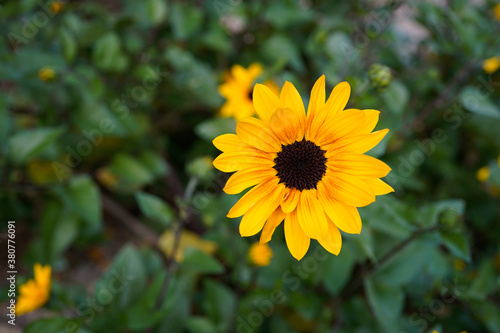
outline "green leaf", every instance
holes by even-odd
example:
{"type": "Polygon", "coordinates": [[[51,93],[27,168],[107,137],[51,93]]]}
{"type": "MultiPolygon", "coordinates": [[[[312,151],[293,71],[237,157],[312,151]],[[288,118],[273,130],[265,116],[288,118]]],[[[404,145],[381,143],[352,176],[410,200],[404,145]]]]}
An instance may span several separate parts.
{"type": "Polygon", "coordinates": [[[167,227],[171,222],[174,216],[173,210],[158,197],[154,195],[142,192],[138,192],[136,195],[136,199],[140,208],[142,212],[145,216],[154,220],[162,224],[163,227],[167,227]]]}
{"type": "Polygon", "coordinates": [[[9,155],[13,163],[20,164],[25,162],[31,158],[35,157],[39,153],[51,144],[55,142],[64,132],[64,127],[53,128],[47,127],[45,128],[40,128],[25,130],[19,132],[10,137],[8,144],[9,155]]]}
{"type": "Polygon", "coordinates": [[[222,284],[211,280],[205,280],[205,293],[204,306],[205,310],[209,315],[213,322],[216,323],[217,331],[222,332],[226,332],[229,328],[230,323],[235,311],[237,311],[236,304],[236,297],[233,291],[222,284]]]}
{"type": "Polygon", "coordinates": [[[156,152],[151,150],[147,150],[140,153],[138,157],[138,161],[148,169],[154,176],[158,177],[165,176],[168,170],[168,166],[162,158],[160,154],[156,152]]]}
{"type": "Polygon", "coordinates": [[[181,265],[185,268],[193,270],[200,273],[209,274],[219,274],[224,272],[224,268],[218,261],[208,254],[201,251],[197,249],[191,248],[186,248],[184,255],[184,260],[181,265]]]}
{"type": "Polygon", "coordinates": [[[468,110],[473,113],[484,116],[496,119],[500,119],[500,108],[495,104],[487,97],[484,96],[483,90],[475,87],[470,86],[466,86],[459,94],[459,99],[462,105],[468,110]]]}
{"type": "Polygon", "coordinates": [[[76,55],[77,47],[75,36],[74,36],[66,29],[61,29],[59,34],[60,40],[61,45],[64,57],[65,58],[67,62],[72,63],[76,55]]]}
{"type": "MultiPolygon", "coordinates": [[[[9,134],[10,122],[10,117],[8,116],[7,105],[7,99],[5,95],[1,93],[0,94],[0,142],[6,142],[7,135],[9,134]]],[[[4,147],[2,144],[2,147],[0,151],[3,156],[3,151],[4,147]]]]}
{"type": "Polygon", "coordinates": [[[199,124],[195,127],[195,131],[198,136],[208,141],[210,141],[220,135],[230,133],[234,133],[236,128],[236,122],[231,118],[214,118],[205,121],[199,124]]]}
{"type": "Polygon", "coordinates": [[[201,316],[194,316],[189,318],[185,321],[184,325],[187,331],[191,333],[197,333],[201,332],[206,333],[214,333],[218,332],[216,328],[212,322],[208,318],[201,316]]]}
{"type": "Polygon", "coordinates": [[[452,254],[466,261],[466,262],[470,262],[471,258],[470,255],[470,246],[468,241],[463,232],[457,232],[443,231],[440,233],[444,245],[445,245],[452,254]]]}
{"type": "Polygon", "coordinates": [[[52,332],[56,333],[59,332],[72,333],[76,333],[80,331],[79,329],[82,323],[82,321],[67,318],[63,317],[54,317],[52,318],[45,318],[39,319],[33,322],[27,326],[24,330],[25,333],[29,333],[52,332]]]}
{"type": "Polygon", "coordinates": [[[387,108],[391,113],[400,115],[404,112],[408,103],[410,95],[407,87],[400,81],[395,79],[391,84],[385,91],[380,94],[386,104],[387,108]]]}
{"type": "Polygon", "coordinates": [[[455,215],[463,215],[465,210],[465,204],[464,200],[460,199],[450,199],[436,202],[424,206],[420,208],[417,217],[417,221],[421,226],[429,227],[435,225],[439,222],[440,215],[446,210],[452,211],[455,215]]]}
{"type": "Polygon", "coordinates": [[[364,284],[368,299],[368,302],[378,321],[383,325],[390,325],[396,322],[402,311],[404,298],[405,296],[401,288],[390,285],[378,283],[373,279],[367,279],[364,284]]]}
{"type": "Polygon", "coordinates": [[[121,46],[121,42],[118,35],[113,32],[109,32],[97,39],[97,40],[94,46],[93,51],[92,57],[93,61],[97,67],[103,70],[111,71],[116,72],[120,72],[124,70],[128,65],[128,59],[122,53],[121,46]]]}
{"type": "Polygon", "coordinates": [[[471,286],[466,292],[467,296],[476,300],[484,300],[491,294],[495,292],[498,288],[497,279],[497,275],[494,262],[490,260],[484,260],[481,264],[478,272],[473,281],[471,286]]]}
{"type": "Polygon", "coordinates": [[[72,204],[77,214],[87,223],[88,227],[95,231],[100,230],[102,221],[101,212],[101,202],[99,189],[92,179],[87,175],[82,175],[80,176],[76,176],[71,179],[69,183],[68,189],[72,204]]]}
{"type": "Polygon", "coordinates": [[[337,295],[342,289],[349,280],[355,263],[355,259],[353,256],[353,252],[348,249],[352,246],[349,242],[343,246],[342,250],[338,256],[329,256],[323,265],[324,269],[323,282],[325,286],[332,294],[337,295]]]}
{"type": "Polygon", "coordinates": [[[199,9],[197,7],[182,3],[174,3],[171,16],[171,22],[173,34],[176,39],[185,39],[189,37],[201,27],[203,16],[199,9]]]}
{"type": "Polygon", "coordinates": [[[133,157],[127,154],[120,153],[114,156],[109,167],[112,172],[118,176],[123,183],[123,186],[128,189],[135,189],[140,187],[152,181],[154,178],[153,174],[147,169],[145,168],[143,164],[133,157]]]}
{"type": "Polygon", "coordinates": [[[166,17],[168,12],[167,4],[165,0],[147,0],[146,4],[148,19],[154,24],[158,24],[165,20],[166,17]]]}

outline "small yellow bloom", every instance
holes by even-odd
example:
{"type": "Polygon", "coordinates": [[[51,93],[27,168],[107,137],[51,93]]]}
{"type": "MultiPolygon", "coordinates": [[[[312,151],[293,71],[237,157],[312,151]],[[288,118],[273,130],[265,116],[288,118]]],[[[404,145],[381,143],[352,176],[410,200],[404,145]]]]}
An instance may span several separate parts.
{"type": "Polygon", "coordinates": [[[34,279],[29,280],[19,288],[20,292],[16,304],[16,315],[20,316],[33,311],[41,307],[48,301],[51,287],[51,268],[49,265],[43,266],[37,262],[34,266],[34,279]]]}
{"type": "Polygon", "coordinates": [[[493,11],[495,18],[500,21],[500,3],[498,3],[498,4],[494,6],[493,11]]]}
{"type": "Polygon", "coordinates": [[[51,3],[49,8],[51,12],[55,14],[59,13],[62,9],[63,8],[63,4],[62,3],[58,1],[55,1],[51,3]]]}
{"type": "Polygon", "coordinates": [[[481,182],[483,182],[487,181],[491,173],[491,171],[489,167],[488,166],[484,166],[478,170],[476,175],[477,179],[481,182]]]}
{"type": "Polygon", "coordinates": [[[259,266],[265,266],[269,265],[272,257],[273,257],[273,253],[271,248],[270,247],[267,243],[259,244],[261,243],[255,243],[251,245],[251,246],[248,254],[251,261],[254,265],[259,266]]]}
{"type": "Polygon", "coordinates": [[[96,175],[97,180],[102,184],[109,188],[113,188],[117,185],[119,181],[116,175],[107,168],[101,168],[97,170],[96,175]]]}
{"type": "MultiPolygon", "coordinates": [[[[208,240],[204,240],[194,233],[186,230],[182,230],[180,235],[179,242],[177,250],[175,254],[175,262],[183,262],[185,253],[188,248],[195,249],[210,255],[214,253],[217,248],[217,244],[213,242],[208,240]]],[[[171,258],[174,247],[175,239],[175,232],[169,229],[160,236],[158,242],[158,246],[162,251],[167,258],[171,258]]]]}
{"type": "Polygon", "coordinates": [[[499,67],[500,69],[500,57],[496,56],[487,59],[483,61],[483,69],[485,73],[491,74],[498,70],[499,67]]]}
{"type": "MultiPolygon", "coordinates": [[[[253,98],[252,94],[255,81],[262,73],[263,70],[260,64],[253,63],[246,69],[240,65],[234,65],[231,69],[230,73],[227,73],[224,78],[224,83],[220,85],[218,89],[220,94],[226,99],[226,103],[221,107],[220,114],[224,117],[233,117],[238,120],[254,115],[256,113],[253,104],[253,98]]],[[[263,83],[274,92],[278,94],[280,89],[271,81],[267,81],[263,83]]]]}
{"type": "Polygon", "coordinates": [[[46,82],[49,81],[53,80],[55,77],[55,72],[52,68],[46,67],[44,67],[39,70],[38,75],[39,79],[46,82]]]}

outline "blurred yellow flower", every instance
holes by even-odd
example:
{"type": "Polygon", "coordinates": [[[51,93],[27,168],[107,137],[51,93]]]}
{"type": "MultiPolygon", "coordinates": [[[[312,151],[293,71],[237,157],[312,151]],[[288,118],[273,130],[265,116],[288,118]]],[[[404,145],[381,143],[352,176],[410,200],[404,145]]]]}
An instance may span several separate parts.
{"type": "Polygon", "coordinates": [[[49,8],[51,12],[55,14],[59,13],[62,9],[63,8],[63,4],[62,3],[58,1],[55,1],[51,3],[49,8]]]}
{"type": "Polygon", "coordinates": [[[43,266],[37,262],[34,266],[34,279],[29,280],[19,287],[20,293],[16,303],[16,315],[20,316],[33,311],[41,307],[48,301],[51,287],[51,268],[49,265],[43,266]]]}
{"type": "MultiPolygon", "coordinates": [[[[224,83],[219,86],[218,91],[226,100],[225,104],[221,107],[220,114],[224,117],[233,117],[238,120],[254,115],[255,111],[252,100],[253,99],[252,94],[254,84],[256,80],[261,74],[263,70],[260,64],[253,63],[246,69],[240,65],[235,65],[231,68],[230,72],[225,74],[224,79],[224,83]]],[[[279,88],[271,81],[267,81],[263,83],[274,92],[278,94],[279,88]]]]}
{"type": "Polygon", "coordinates": [[[116,175],[111,171],[107,168],[101,168],[96,171],[96,177],[99,182],[105,186],[109,188],[115,187],[118,183],[119,181],[116,175]]]}
{"type": "Polygon", "coordinates": [[[493,11],[495,18],[500,21],[500,3],[498,3],[498,4],[494,6],[493,11]]]}
{"type": "Polygon", "coordinates": [[[484,72],[488,73],[489,74],[494,73],[500,66],[500,57],[496,56],[487,59],[483,61],[483,65],[482,65],[484,72]]]}
{"type": "Polygon", "coordinates": [[[490,168],[487,166],[483,166],[478,170],[476,175],[477,179],[481,182],[485,182],[489,177],[491,173],[491,172],[490,168]]]}
{"type": "Polygon", "coordinates": [[[500,168],[500,156],[499,154],[497,161],[497,164],[500,168]]]}
{"type": "Polygon", "coordinates": [[[48,67],[44,67],[39,70],[38,75],[39,79],[43,81],[50,81],[54,79],[55,77],[55,72],[52,68],[48,67]]]}
{"type": "Polygon", "coordinates": [[[272,257],[273,257],[273,253],[271,248],[270,247],[267,243],[255,243],[250,246],[249,253],[248,253],[250,260],[254,265],[259,266],[265,266],[269,265],[272,257]]]}
{"type": "MultiPolygon", "coordinates": [[[[192,232],[186,230],[182,230],[180,235],[179,244],[177,250],[175,254],[175,262],[181,262],[184,260],[184,256],[186,249],[193,248],[201,251],[208,254],[213,254],[217,248],[216,243],[201,238],[197,235],[192,232]]],[[[175,241],[175,232],[170,229],[163,233],[160,237],[158,241],[158,246],[162,251],[167,258],[171,257],[175,241]]]]}
{"type": "Polygon", "coordinates": [[[453,262],[454,269],[457,271],[461,271],[465,268],[466,264],[463,260],[457,259],[456,258],[453,262]]]}

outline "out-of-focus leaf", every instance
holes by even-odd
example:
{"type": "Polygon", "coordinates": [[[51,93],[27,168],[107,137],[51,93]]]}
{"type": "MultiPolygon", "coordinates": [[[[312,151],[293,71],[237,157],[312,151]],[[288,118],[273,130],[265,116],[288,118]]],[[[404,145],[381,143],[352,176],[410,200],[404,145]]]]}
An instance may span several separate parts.
{"type": "Polygon", "coordinates": [[[382,284],[373,279],[369,279],[365,281],[365,289],[368,297],[368,301],[378,321],[384,325],[391,325],[391,323],[395,323],[401,312],[403,307],[404,295],[403,291],[398,287],[392,285],[382,284]]]}
{"type": "Polygon", "coordinates": [[[500,119],[500,108],[492,102],[488,97],[484,95],[483,89],[476,88],[471,86],[467,86],[460,92],[459,97],[462,105],[468,110],[476,114],[496,119],[500,119]]]}
{"type": "Polygon", "coordinates": [[[466,261],[466,262],[470,262],[471,259],[470,254],[470,246],[468,241],[463,232],[457,231],[459,232],[441,231],[441,235],[443,243],[450,251],[454,255],[466,261]]]}
{"type": "Polygon", "coordinates": [[[274,63],[278,63],[284,61],[290,64],[295,70],[299,72],[303,72],[305,68],[296,45],[288,36],[281,34],[274,34],[264,42],[261,49],[265,57],[274,63]]]}
{"type": "Polygon", "coordinates": [[[51,318],[45,318],[39,319],[33,322],[27,326],[24,330],[24,332],[29,333],[52,332],[60,332],[75,333],[84,332],[79,329],[83,322],[80,320],[71,319],[63,317],[53,317],[51,318]]]}
{"type": "Polygon", "coordinates": [[[195,131],[197,135],[206,140],[210,141],[220,135],[228,133],[234,133],[236,128],[236,124],[233,118],[215,118],[214,119],[210,119],[203,122],[199,124],[195,127],[195,131]]]}
{"type": "Polygon", "coordinates": [[[485,300],[487,296],[493,292],[498,289],[497,278],[497,274],[494,263],[488,260],[484,260],[481,264],[476,276],[473,281],[472,285],[466,291],[466,295],[471,298],[478,300],[485,300]]]}
{"type": "Polygon", "coordinates": [[[117,175],[120,180],[120,185],[126,188],[131,189],[135,189],[140,187],[150,182],[154,179],[152,173],[133,157],[127,154],[120,153],[114,156],[109,167],[112,172],[117,175]]]}
{"type": "Polygon", "coordinates": [[[463,215],[465,210],[465,202],[460,199],[451,199],[449,200],[444,200],[432,203],[424,206],[419,209],[417,216],[417,220],[420,225],[427,227],[434,225],[439,221],[440,214],[447,210],[454,212],[457,216],[463,215]]]}
{"type": "Polygon", "coordinates": [[[225,271],[223,267],[218,261],[208,254],[198,249],[194,248],[189,248],[185,250],[184,259],[181,266],[185,269],[189,269],[200,273],[209,274],[219,274],[225,271]]]}
{"type": "Polygon", "coordinates": [[[342,250],[338,256],[329,256],[323,265],[324,267],[324,271],[323,282],[326,288],[335,295],[337,295],[347,282],[348,282],[352,272],[355,262],[354,258],[351,251],[349,250],[351,245],[349,244],[344,244],[342,250]]]}
{"type": "Polygon", "coordinates": [[[175,3],[172,8],[171,21],[173,33],[175,38],[180,39],[185,39],[190,36],[199,29],[203,17],[200,11],[197,7],[182,3],[175,3]]]}
{"type": "Polygon", "coordinates": [[[216,328],[213,323],[210,319],[200,316],[195,316],[188,318],[185,322],[185,327],[189,333],[199,333],[197,332],[215,333],[217,332],[216,328]]]}
{"type": "Polygon", "coordinates": [[[99,189],[90,177],[85,175],[73,177],[70,181],[68,189],[71,199],[71,203],[77,213],[87,224],[91,229],[98,230],[100,229],[102,221],[101,212],[101,205],[99,189]]]}
{"type": "Polygon", "coordinates": [[[17,164],[20,164],[35,156],[48,146],[53,143],[65,132],[63,127],[52,128],[46,127],[48,128],[40,128],[25,130],[19,132],[10,137],[8,144],[9,144],[8,148],[10,157],[13,162],[17,164]]]}
{"type": "Polygon", "coordinates": [[[154,151],[148,150],[140,153],[138,157],[138,161],[148,169],[152,173],[157,177],[164,176],[168,171],[168,166],[159,154],[154,151]]]}
{"type": "Polygon", "coordinates": [[[122,52],[121,47],[121,42],[117,34],[113,32],[108,32],[97,40],[94,46],[93,53],[93,60],[96,66],[102,70],[113,71],[119,72],[124,70],[128,65],[128,60],[122,52]]]}
{"type": "Polygon", "coordinates": [[[70,64],[74,59],[76,54],[77,48],[76,40],[74,36],[66,29],[61,29],[60,32],[60,41],[64,57],[70,64]]]}
{"type": "Polygon", "coordinates": [[[136,195],[136,199],[140,208],[142,212],[145,216],[154,220],[162,224],[163,227],[167,227],[170,223],[174,217],[174,213],[172,209],[161,199],[154,195],[142,192],[138,192],[136,195]]]}
{"type": "Polygon", "coordinates": [[[222,284],[211,280],[205,280],[205,293],[204,306],[205,310],[216,325],[217,331],[224,332],[228,330],[230,324],[235,311],[237,311],[236,304],[236,297],[233,291],[222,284]]]}
{"type": "Polygon", "coordinates": [[[381,95],[385,102],[388,110],[394,114],[398,114],[399,115],[403,113],[409,100],[410,95],[407,87],[399,80],[394,79],[391,84],[385,91],[381,93],[381,95]]]}
{"type": "Polygon", "coordinates": [[[148,17],[153,24],[158,24],[162,22],[166,18],[168,10],[167,4],[165,0],[147,0],[146,4],[148,17]]]}

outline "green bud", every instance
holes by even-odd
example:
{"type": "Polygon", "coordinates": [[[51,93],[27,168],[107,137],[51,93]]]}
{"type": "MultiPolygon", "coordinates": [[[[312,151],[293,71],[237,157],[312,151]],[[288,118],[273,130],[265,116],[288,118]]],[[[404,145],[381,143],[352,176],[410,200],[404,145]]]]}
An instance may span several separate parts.
{"type": "Polygon", "coordinates": [[[379,91],[383,91],[389,86],[392,81],[393,77],[392,71],[389,67],[376,63],[370,67],[368,75],[371,83],[372,87],[379,91]]]}

